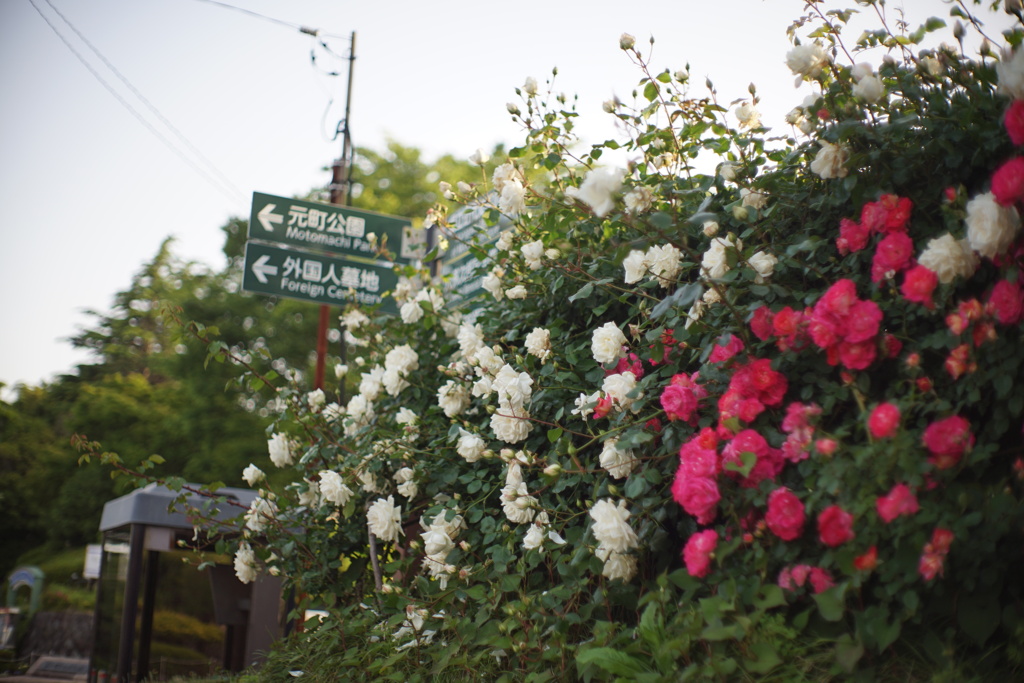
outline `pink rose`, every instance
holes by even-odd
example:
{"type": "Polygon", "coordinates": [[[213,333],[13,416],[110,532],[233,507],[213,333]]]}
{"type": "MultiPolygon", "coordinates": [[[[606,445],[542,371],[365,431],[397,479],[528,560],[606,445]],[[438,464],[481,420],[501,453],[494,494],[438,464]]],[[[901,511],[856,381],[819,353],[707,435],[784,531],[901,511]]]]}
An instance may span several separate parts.
{"type": "Polygon", "coordinates": [[[836,241],[836,245],[841,255],[846,255],[847,253],[859,251],[865,248],[871,232],[868,228],[861,224],[845,218],[840,221],[840,236],[836,241]]]}
{"type": "Polygon", "coordinates": [[[721,497],[716,483],[713,478],[687,476],[680,465],[673,483],[672,490],[673,497],[684,509],[687,513],[693,515],[700,524],[709,524],[715,517],[717,513],[717,504],[721,497]]]}
{"type": "Polygon", "coordinates": [[[920,508],[916,497],[906,484],[901,483],[894,486],[889,493],[876,499],[876,511],[885,523],[890,523],[899,516],[915,514],[920,508]]]}
{"type": "Polygon", "coordinates": [[[671,383],[663,391],[660,398],[660,403],[670,421],[680,420],[687,421],[691,419],[697,408],[697,400],[692,390],[671,383]]]}
{"type": "Polygon", "coordinates": [[[795,540],[802,534],[805,521],[805,510],[803,504],[796,495],[787,488],[783,487],[774,490],[768,497],[768,509],[765,517],[765,521],[769,529],[782,540],[789,541],[795,540]]]}
{"type": "Polygon", "coordinates": [[[713,530],[704,530],[691,535],[684,546],[682,554],[688,573],[695,578],[703,578],[709,572],[712,556],[718,541],[718,534],[713,530]]]}
{"type": "Polygon", "coordinates": [[[899,408],[895,405],[891,403],[882,403],[875,407],[868,419],[868,427],[874,439],[880,439],[892,437],[896,432],[898,428],[901,414],[899,408]]]}
{"type": "Polygon", "coordinates": [[[970,422],[958,415],[954,415],[930,424],[925,430],[922,437],[923,443],[931,454],[928,460],[939,469],[946,469],[954,466],[958,463],[965,451],[974,445],[974,437],[970,430],[970,422]]]}
{"type": "Polygon", "coordinates": [[[815,594],[820,593],[835,585],[831,575],[825,570],[821,568],[815,567],[809,571],[809,579],[815,594]]]}
{"type": "Polygon", "coordinates": [[[819,537],[822,543],[830,547],[836,547],[851,540],[855,537],[852,528],[853,516],[837,505],[833,505],[828,507],[819,514],[817,522],[819,537]]]}
{"type": "Polygon", "coordinates": [[[906,271],[901,288],[902,295],[909,301],[921,304],[930,310],[934,308],[934,303],[932,299],[932,295],[938,283],[938,277],[935,272],[922,265],[917,265],[906,271]]]}
{"type": "Polygon", "coordinates": [[[1024,101],[1020,100],[1014,100],[1008,108],[1005,116],[1004,123],[1008,134],[1013,144],[1018,145],[1024,144],[1024,101]]]}
{"type": "Polygon", "coordinates": [[[1024,197],[1024,157],[1017,157],[1005,163],[994,173],[991,179],[991,190],[996,202],[1002,206],[1012,206],[1024,197]]]}
{"type": "Polygon", "coordinates": [[[709,362],[718,363],[729,359],[733,357],[744,349],[744,345],[741,339],[735,335],[731,335],[728,341],[723,344],[721,339],[716,343],[709,357],[709,362]]]}
{"type": "Polygon", "coordinates": [[[873,260],[871,275],[872,281],[877,283],[886,277],[887,273],[901,271],[909,265],[914,249],[912,240],[903,232],[895,232],[889,234],[878,243],[873,260]]]}
{"type": "Polygon", "coordinates": [[[1007,280],[1000,280],[994,287],[989,297],[988,306],[992,309],[997,320],[1003,325],[1014,325],[1021,321],[1024,311],[1024,292],[1018,283],[1007,280]]]}
{"type": "Polygon", "coordinates": [[[762,341],[768,340],[772,335],[772,314],[770,310],[767,306],[761,306],[755,310],[750,321],[750,327],[755,336],[762,341]]]}

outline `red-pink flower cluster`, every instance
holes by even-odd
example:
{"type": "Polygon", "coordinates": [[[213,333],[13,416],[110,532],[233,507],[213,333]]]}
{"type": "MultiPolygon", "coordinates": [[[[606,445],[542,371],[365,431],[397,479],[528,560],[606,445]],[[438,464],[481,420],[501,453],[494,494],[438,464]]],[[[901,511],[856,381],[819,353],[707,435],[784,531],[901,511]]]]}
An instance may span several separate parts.
{"type": "Polygon", "coordinates": [[[724,339],[719,339],[716,343],[709,357],[709,362],[716,363],[722,362],[731,359],[745,349],[742,340],[735,334],[729,336],[728,342],[722,343],[724,339]]]}
{"type": "Polygon", "coordinates": [[[935,422],[927,426],[922,437],[922,442],[930,453],[928,460],[938,469],[948,469],[958,464],[964,453],[975,445],[975,438],[970,429],[970,421],[960,416],[954,415],[935,422]]]}
{"type": "Polygon", "coordinates": [[[942,575],[944,568],[944,560],[950,549],[951,544],[954,539],[954,535],[952,531],[942,528],[936,528],[933,532],[931,541],[924,546],[919,562],[918,571],[924,579],[930,581],[937,575],[942,575]]]}
{"type": "Polygon", "coordinates": [[[683,549],[682,554],[685,565],[689,574],[696,578],[703,578],[709,572],[711,562],[718,540],[718,533],[713,530],[704,530],[691,535],[683,549]]]}
{"type": "Polygon", "coordinates": [[[1024,198],[1024,158],[1017,157],[1008,161],[995,171],[991,179],[991,191],[997,203],[1003,206],[1013,206],[1024,198]]]}
{"type": "Polygon", "coordinates": [[[855,535],[852,528],[853,522],[853,516],[837,505],[831,505],[823,510],[818,516],[817,524],[820,541],[830,547],[837,547],[853,539],[855,535]]]}
{"type": "Polygon", "coordinates": [[[721,469],[717,450],[718,438],[714,430],[706,427],[680,448],[680,462],[672,487],[673,498],[680,504],[687,513],[693,515],[700,524],[709,524],[717,514],[717,505],[720,499],[716,478],[721,469]]]}
{"type": "Polygon", "coordinates": [[[876,509],[878,514],[885,523],[890,523],[901,515],[912,515],[919,511],[918,499],[906,484],[899,483],[892,488],[889,493],[876,499],[876,509]]]}
{"type": "Polygon", "coordinates": [[[1018,283],[1007,280],[1000,280],[993,288],[985,307],[1002,325],[1014,325],[1020,322],[1024,316],[1024,292],[1018,283]]]}
{"type": "Polygon", "coordinates": [[[789,541],[795,540],[802,534],[806,517],[804,505],[794,493],[787,488],[781,487],[773,491],[768,498],[768,509],[765,517],[765,521],[770,531],[782,540],[789,541]]]}
{"type": "Polygon", "coordinates": [[[786,591],[794,591],[799,587],[803,587],[809,580],[814,593],[820,593],[835,585],[831,575],[824,569],[803,564],[785,568],[780,572],[778,579],[778,585],[786,591]]]}
{"type": "Polygon", "coordinates": [[[807,309],[803,311],[797,311],[788,306],[773,314],[767,306],[760,306],[754,313],[750,323],[753,332],[762,342],[774,337],[777,348],[782,352],[791,351],[799,351],[805,348],[809,342],[807,328],[811,310],[807,309]]]}
{"type": "Polygon", "coordinates": [[[727,390],[720,398],[718,404],[720,415],[720,422],[724,422],[730,418],[736,417],[745,422],[752,422],[766,408],[780,405],[788,388],[788,381],[783,374],[772,369],[770,359],[755,359],[739,367],[733,375],[727,390]]]}
{"type": "Polygon", "coordinates": [[[1014,100],[1008,108],[1005,115],[1004,122],[1007,132],[1013,144],[1018,145],[1024,144],[1024,101],[1020,100],[1014,100]]]}
{"type": "Polygon", "coordinates": [[[938,284],[938,275],[928,268],[918,264],[907,270],[900,291],[906,300],[921,304],[930,310],[934,309],[935,305],[932,296],[934,291],[938,284]]]}
{"type": "Polygon", "coordinates": [[[863,204],[859,223],[848,219],[842,219],[840,223],[840,236],[836,241],[836,246],[842,255],[862,250],[866,247],[870,236],[874,233],[888,234],[905,233],[913,205],[909,198],[903,198],[890,194],[885,194],[877,201],[863,204]]]}
{"type": "Polygon", "coordinates": [[[690,421],[695,419],[700,400],[707,396],[706,390],[697,383],[700,374],[696,372],[691,375],[683,373],[674,375],[660,396],[660,403],[670,421],[674,420],[690,421]]]}
{"type": "Polygon", "coordinates": [[[722,453],[722,465],[728,476],[739,479],[741,486],[745,488],[756,488],[762,481],[774,479],[781,471],[785,463],[780,450],[771,447],[762,435],[753,429],[745,429],[736,434],[725,446],[722,453]],[[745,477],[741,472],[744,468],[742,454],[752,454],[755,458],[753,465],[745,477]]]}
{"type": "Polygon", "coordinates": [[[815,344],[826,351],[829,365],[841,364],[849,370],[861,370],[866,368],[875,360],[877,353],[877,338],[882,317],[881,309],[872,301],[858,299],[854,282],[848,279],[841,279],[826,291],[814,306],[808,330],[815,344]]]}
{"type": "Polygon", "coordinates": [[[894,404],[886,402],[875,407],[868,418],[868,427],[871,434],[874,439],[879,439],[888,438],[894,436],[898,429],[901,415],[899,408],[894,404]]]}
{"type": "Polygon", "coordinates": [[[787,406],[786,415],[782,424],[782,431],[788,435],[786,440],[782,447],[782,453],[786,460],[794,463],[807,459],[816,428],[811,423],[811,419],[821,414],[821,408],[816,404],[806,404],[794,402],[787,406]]]}

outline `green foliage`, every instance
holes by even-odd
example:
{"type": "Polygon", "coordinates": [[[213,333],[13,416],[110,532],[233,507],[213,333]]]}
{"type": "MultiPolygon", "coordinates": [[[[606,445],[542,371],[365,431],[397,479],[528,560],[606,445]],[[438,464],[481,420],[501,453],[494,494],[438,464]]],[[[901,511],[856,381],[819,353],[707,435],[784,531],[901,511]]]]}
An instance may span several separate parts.
{"type": "MultiPolygon", "coordinates": [[[[352,308],[343,314],[348,347],[347,403],[308,389],[301,373],[204,324],[191,328],[214,357],[236,360],[254,406],[272,405],[270,474],[248,470],[261,497],[239,523],[240,539],[218,542],[217,552],[235,551],[236,572],[246,581],[262,570],[279,574],[328,617],[276,651],[264,671],[267,680],[283,680],[294,671],[320,681],[349,666],[379,680],[708,680],[922,680],[937,672],[953,678],[1013,678],[1021,667],[1022,473],[1022,315],[991,297],[996,285],[1020,293],[1020,216],[993,207],[986,219],[979,210],[995,169],[1015,152],[1001,123],[1007,103],[990,56],[920,45],[943,21],[881,27],[844,43],[850,13],[811,3],[792,29],[791,68],[821,93],[790,114],[791,135],[775,136],[758,121],[756,90],[726,107],[710,92],[694,97],[687,70],[654,72],[628,39],[623,51],[642,73],[632,104],[609,102],[624,138],[576,151],[574,107],[551,86],[528,82],[511,112],[527,138],[477,182],[453,174],[439,192],[482,211],[488,226],[460,245],[444,202],[427,212],[441,234],[436,254],[472,253],[485,294],[460,307],[423,268],[401,268],[396,319],[352,308]],[[926,295],[907,285],[914,262],[942,277],[926,295]],[[597,166],[617,153],[631,161],[625,172],[597,166]],[[885,402],[899,411],[887,428],[873,414],[885,402]],[[902,492],[901,505],[890,515],[885,501],[902,492]]],[[[393,171],[370,157],[365,173],[410,179],[419,162],[414,152],[392,149],[393,171]]]]}

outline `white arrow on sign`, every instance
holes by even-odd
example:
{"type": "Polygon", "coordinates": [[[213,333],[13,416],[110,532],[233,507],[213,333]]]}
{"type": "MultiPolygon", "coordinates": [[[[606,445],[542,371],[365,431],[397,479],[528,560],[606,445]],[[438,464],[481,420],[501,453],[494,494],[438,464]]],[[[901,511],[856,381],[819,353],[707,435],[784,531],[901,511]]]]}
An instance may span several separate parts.
{"type": "Polygon", "coordinates": [[[264,229],[269,232],[273,232],[273,224],[281,224],[283,221],[283,216],[273,213],[273,209],[276,208],[276,204],[267,204],[258,212],[257,217],[264,229]]]}
{"type": "Polygon", "coordinates": [[[278,272],[278,267],[268,264],[270,256],[266,254],[261,256],[252,264],[251,269],[259,282],[265,284],[268,282],[267,275],[272,275],[276,276],[278,272]]]}

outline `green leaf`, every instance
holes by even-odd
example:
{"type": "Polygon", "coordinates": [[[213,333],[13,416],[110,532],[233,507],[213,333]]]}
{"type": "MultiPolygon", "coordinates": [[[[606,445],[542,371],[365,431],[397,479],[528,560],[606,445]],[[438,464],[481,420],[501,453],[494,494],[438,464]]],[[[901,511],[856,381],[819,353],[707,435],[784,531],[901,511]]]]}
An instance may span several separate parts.
{"type": "Polygon", "coordinates": [[[593,292],[594,287],[592,283],[587,283],[574,294],[567,299],[571,302],[575,302],[576,300],[588,298],[593,292]]]}
{"type": "Polygon", "coordinates": [[[842,619],[844,611],[844,593],[846,588],[846,584],[841,584],[814,595],[814,599],[818,606],[819,612],[826,621],[836,622],[842,619]]]}
{"type": "Polygon", "coordinates": [[[745,668],[752,673],[763,674],[767,673],[772,669],[782,663],[782,661],[777,652],[770,644],[763,642],[750,644],[749,651],[757,658],[745,661],[745,668]]]}
{"type": "Polygon", "coordinates": [[[864,646],[850,634],[844,634],[838,638],[835,648],[835,655],[837,664],[847,673],[851,673],[864,653],[864,646]]]}
{"type": "Polygon", "coordinates": [[[547,430],[547,437],[550,443],[554,443],[558,441],[561,437],[563,433],[563,429],[559,427],[547,430]]]}
{"type": "Polygon", "coordinates": [[[998,614],[1001,607],[995,593],[988,593],[962,595],[957,602],[957,621],[962,630],[981,647],[993,634],[999,625],[999,620],[992,616],[998,614]]]}
{"type": "Polygon", "coordinates": [[[651,81],[647,83],[644,89],[644,96],[648,101],[652,102],[658,97],[659,87],[655,81],[651,81]]]}
{"type": "Polygon", "coordinates": [[[649,671],[640,660],[614,648],[608,647],[598,647],[584,650],[579,653],[576,658],[579,665],[592,665],[619,676],[631,677],[641,673],[645,673],[649,671]]]}

